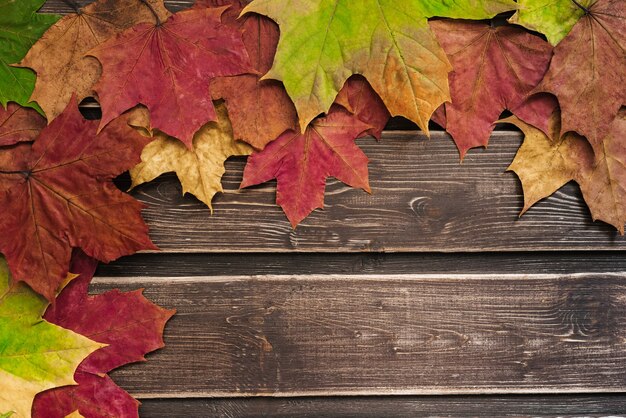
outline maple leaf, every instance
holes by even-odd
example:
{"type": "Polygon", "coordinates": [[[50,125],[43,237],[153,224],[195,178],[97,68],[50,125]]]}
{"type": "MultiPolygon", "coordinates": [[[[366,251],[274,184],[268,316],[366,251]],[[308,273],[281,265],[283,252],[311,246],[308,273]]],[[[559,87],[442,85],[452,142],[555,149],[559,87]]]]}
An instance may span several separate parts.
{"type": "Polygon", "coordinates": [[[115,36],[89,52],[100,61],[103,67],[102,76],[95,87],[103,112],[100,129],[123,112],[141,103],[150,110],[153,127],[179,139],[191,148],[194,133],[208,121],[215,120],[216,116],[209,92],[210,79],[219,76],[234,75],[249,72],[249,59],[239,31],[222,24],[220,19],[224,8],[196,8],[176,13],[164,22],[139,24],[115,36]]]}
{"type": "MultiPolygon", "coordinates": [[[[594,152],[584,138],[572,132],[567,132],[557,141],[552,140],[539,130],[515,118],[510,118],[504,121],[516,124],[524,131],[526,140],[518,152],[510,169],[515,171],[522,181],[525,195],[525,210],[541,199],[548,196],[569,181],[574,180],[580,185],[582,193],[594,220],[601,220],[614,226],[623,234],[626,220],[626,147],[623,143],[623,139],[626,135],[626,111],[622,110],[611,126],[608,134],[602,141],[602,147],[594,152]]],[[[560,128],[556,125],[554,132],[559,132],[560,128]]],[[[559,118],[558,112],[553,118],[559,118]]]]}
{"type": "Polygon", "coordinates": [[[282,84],[275,80],[261,80],[259,75],[267,72],[271,67],[279,37],[279,29],[273,21],[258,15],[247,15],[237,20],[243,6],[239,0],[226,1],[206,0],[196,3],[196,7],[214,7],[221,6],[225,3],[233,3],[222,17],[222,22],[229,27],[242,32],[243,40],[251,62],[251,68],[256,74],[246,74],[230,77],[218,77],[213,80],[210,87],[213,99],[224,99],[228,108],[235,138],[246,142],[258,149],[263,149],[266,144],[284,132],[291,129],[295,130],[298,126],[296,111],[282,84]]]}
{"type": "Polygon", "coordinates": [[[487,24],[463,21],[440,20],[429,23],[451,62],[454,70],[449,76],[452,102],[445,104],[445,127],[453,138],[463,159],[469,149],[487,145],[496,120],[506,108],[524,120],[547,130],[547,126],[541,126],[552,114],[556,104],[550,99],[528,101],[530,94],[542,79],[548,68],[552,54],[552,47],[542,39],[514,26],[505,26],[493,27],[487,24]]]}
{"type": "Polygon", "coordinates": [[[579,7],[573,0],[518,0],[519,6],[517,12],[508,20],[512,23],[521,25],[531,30],[539,32],[545,35],[549,42],[553,45],[557,45],[570,31],[577,22],[585,13],[583,7],[587,8],[596,0],[577,0],[582,7],[579,7]]]}
{"type": "Polygon", "coordinates": [[[557,110],[549,119],[551,135],[547,135],[542,131],[514,116],[502,120],[501,122],[514,124],[521,129],[525,136],[524,140],[508,170],[516,173],[522,184],[524,196],[524,205],[521,214],[523,214],[539,201],[551,195],[567,183],[577,178],[582,166],[591,164],[593,157],[593,152],[586,139],[574,133],[570,132],[560,135],[561,127],[561,116],[557,110]]]}
{"type": "Polygon", "coordinates": [[[453,2],[436,2],[416,0],[365,0],[358,2],[343,0],[255,0],[244,9],[244,13],[253,12],[270,17],[280,25],[281,35],[275,60],[272,68],[264,77],[282,80],[297,109],[302,132],[317,115],[328,111],[338,92],[352,74],[363,74],[380,96],[392,115],[401,115],[417,123],[424,131],[428,132],[428,120],[435,109],[449,98],[447,75],[451,68],[447,59],[429,28],[427,18],[437,16],[454,18],[481,19],[489,18],[501,12],[515,9],[516,2],[508,0],[457,0],[453,2]]]}
{"type": "Polygon", "coordinates": [[[613,121],[622,105],[626,102],[626,63],[625,59],[626,43],[626,9],[624,0],[598,0],[592,3],[567,37],[560,42],[556,48],[548,73],[535,91],[552,93],[557,97],[562,111],[563,131],[574,131],[586,137],[597,151],[601,146],[602,139],[606,137],[613,121]]]}
{"type": "Polygon", "coordinates": [[[42,117],[39,113],[32,109],[26,108],[13,103],[9,103],[6,109],[0,107],[0,146],[7,146],[26,141],[32,141],[38,136],[40,132],[47,124],[46,119],[42,117]]]}
{"type": "Polygon", "coordinates": [[[76,372],[75,379],[78,385],[54,389],[38,395],[33,406],[33,416],[38,417],[63,417],[75,411],[87,416],[137,417],[139,403],[110,379],[106,374],[112,370],[126,364],[145,360],[144,355],[164,346],[162,335],[166,323],[175,312],[164,309],[148,301],[142,294],[142,290],[124,293],[117,290],[94,296],[88,295],[88,288],[98,263],[78,250],[72,260],[71,271],[79,275],[60,294],[56,300],[45,313],[44,318],[52,323],[108,345],[91,354],[81,363],[76,372]]]}
{"type": "MultiPolygon", "coordinates": [[[[212,210],[212,200],[215,194],[223,191],[221,179],[225,171],[224,163],[229,157],[237,155],[251,155],[252,149],[249,145],[235,141],[232,129],[225,106],[221,104],[216,106],[218,120],[207,124],[196,133],[193,144],[193,149],[189,149],[178,140],[158,132],[154,133],[155,140],[146,146],[143,151],[141,157],[142,162],[131,170],[132,187],[151,181],[166,172],[176,172],[183,188],[183,194],[190,193],[206,204],[212,210]]],[[[148,113],[144,107],[134,111],[130,125],[145,128],[150,125],[148,113]]]]}
{"type": "Polygon", "coordinates": [[[626,135],[626,111],[622,109],[611,125],[608,134],[602,141],[602,145],[595,148],[595,159],[592,166],[584,166],[578,179],[584,198],[590,210],[594,220],[600,220],[610,224],[619,230],[622,235],[624,234],[624,225],[626,221],[626,146],[624,142],[626,135]]]}
{"type": "Polygon", "coordinates": [[[261,152],[253,153],[245,167],[241,189],[277,178],[277,202],[283,209],[294,228],[316,208],[323,208],[326,177],[333,176],[350,186],[370,192],[368,176],[368,157],[356,146],[355,139],[362,136],[372,128],[339,106],[334,106],[327,116],[315,120],[304,133],[288,131],[272,142],[261,152]]]}
{"type": "Polygon", "coordinates": [[[59,284],[67,274],[72,247],[82,247],[89,255],[106,262],[143,249],[156,249],[147,236],[147,227],[141,218],[142,204],[118,190],[110,180],[138,162],[141,150],[148,141],[128,126],[126,118],[121,117],[96,136],[97,122],[85,120],[80,114],[74,97],[63,114],[42,130],[34,145],[22,143],[0,150],[0,207],[4,208],[0,222],[0,251],[4,253],[16,280],[25,281],[36,291],[51,299],[59,284]]]}
{"type": "Polygon", "coordinates": [[[37,79],[31,99],[38,102],[51,122],[65,109],[74,93],[79,100],[94,95],[93,87],[101,75],[101,66],[95,58],[85,56],[86,53],[116,34],[141,22],[155,22],[152,10],[164,21],[169,15],[162,0],[148,0],[150,7],[140,0],[99,0],[80,9],[76,8],[76,13],[66,15],[54,25],[33,45],[19,65],[33,69],[37,74],[37,79]]]}
{"type": "Polygon", "coordinates": [[[335,103],[343,107],[363,122],[372,127],[365,133],[380,139],[383,131],[391,116],[381,99],[372,88],[364,77],[356,75],[349,78],[348,80],[337,96],[335,103]]]}
{"type": "Polygon", "coordinates": [[[16,418],[30,417],[33,400],[38,393],[56,387],[75,384],[73,374],[82,360],[96,350],[104,346],[76,333],[43,320],[42,315],[47,305],[47,301],[22,283],[13,283],[5,260],[0,257],[0,348],[0,410],[9,412],[4,415],[16,418]]]}
{"type": "Polygon", "coordinates": [[[0,0],[0,43],[0,103],[5,108],[10,101],[39,110],[37,106],[29,101],[35,82],[35,75],[31,70],[10,67],[10,65],[22,59],[32,45],[45,31],[51,25],[61,17],[56,15],[35,13],[43,4],[46,0],[0,0]]]}

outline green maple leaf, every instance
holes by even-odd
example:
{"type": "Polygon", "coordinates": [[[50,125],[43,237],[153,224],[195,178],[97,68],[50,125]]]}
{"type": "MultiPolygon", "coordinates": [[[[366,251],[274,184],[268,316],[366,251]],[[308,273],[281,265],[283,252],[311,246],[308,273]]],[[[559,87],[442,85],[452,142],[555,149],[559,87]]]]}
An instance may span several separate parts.
{"type": "Polygon", "coordinates": [[[37,393],[56,387],[74,384],[73,376],[78,365],[90,354],[105,345],[96,343],[87,338],[43,320],[42,316],[47,306],[47,301],[22,283],[13,284],[5,259],[0,257],[0,411],[7,411],[0,418],[10,417],[15,418],[30,417],[33,399],[37,393]]]}
{"type": "Polygon", "coordinates": [[[508,20],[512,23],[521,25],[531,30],[539,32],[544,34],[552,45],[557,45],[570,31],[578,21],[585,13],[585,9],[593,4],[596,0],[518,0],[519,4],[518,11],[508,20]]]}
{"type": "Polygon", "coordinates": [[[448,74],[452,67],[429,27],[427,19],[434,16],[469,19],[486,19],[502,12],[515,9],[517,4],[512,0],[359,0],[256,0],[246,7],[242,13],[253,12],[268,16],[280,25],[281,35],[273,68],[263,77],[282,80],[298,111],[302,131],[318,114],[327,112],[346,80],[353,74],[361,74],[366,77],[393,115],[402,115],[415,122],[426,132],[429,119],[436,108],[449,99],[448,74]]]}
{"type": "Polygon", "coordinates": [[[46,0],[0,0],[0,103],[5,107],[10,100],[24,106],[32,107],[41,112],[38,106],[29,99],[34,88],[36,76],[32,70],[28,69],[11,67],[10,65],[19,62],[26,54],[30,48],[43,34],[48,28],[58,20],[60,16],[49,14],[37,14],[36,12],[46,0]]]}

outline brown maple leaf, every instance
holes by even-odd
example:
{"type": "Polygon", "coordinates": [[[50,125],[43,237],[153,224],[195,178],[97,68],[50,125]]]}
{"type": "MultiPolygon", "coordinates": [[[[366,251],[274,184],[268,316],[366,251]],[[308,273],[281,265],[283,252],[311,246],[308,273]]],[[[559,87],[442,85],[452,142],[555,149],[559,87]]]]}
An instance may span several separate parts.
{"type": "Polygon", "coordinates": [[[383,131],[391,116],[379,95],[373,89],[369,83],[363,76],[356,75],[349,78],[335,99],[335,103],[343,107],[363,122],[371,126],[367,134],[380,139],[383,131]]]}
{"type": "Polygon", "coordinates": [[[22,143],[0,150],[0,206],[3,212],[0,222],[0,252],[4,253],[16,281],[23,281],[52,301],[59,285],[67,276],[72,247],[80,247],[90,256],[106,262],[142,249],[156,249],[147,236],[147,227],[141,217],[142,204],[117,189],[110,180],[137,164],[142,149],[149,140],[143,137],[130,128],[125,117],[114,120],[96,137],[97,121],[86,121],[79,112],[74,97],[65,111],[41,132],[34,144],[22,143]]]}
{"type": "Polygon", "coordinates": [[[250,72],[249,58],[239,31],[221,23],[221,18],[224,8],[196,8],[176,13],[165,21],[158,20],[156,24],[142,23],[119,34],[92,50],[90,54],[96,57],[103,66],[102,76],[95,87],[103,112],[100,129],[123,112],[139,104],[145,105],[150,111],[153,127],[182,141],[191,149],[193,136],[203,124],[217,119],[209,90],[210,80],[218,76],[235,75],[250,72]]]}
{"type": "Polygon", "coordinates": [[[253,14],[238,17],[246,3],[238,0],[203,0],[196,2],[196,7],[214,7],[232,4],[222,17],[223,24],[242,32],[244,42],[255,74],[247,74],[231,77],[218,77],[211,82],[211,89],[213,100],[224,99],[228,109],[234,132],[235,138],[246,142],[258,149],[262,149],[271,141],[287,130],[299,128],[296,110],[281,82],[274,80],[261,80],[260,75],[268,72],[272,65],[279,37],[279,27],[271,20],[262,16],[253,14]]]}
{"type": "Polygon", "coordinates": [[[594,151],[584,137],[570,131],[560,137],[556,134],[561,131],[560,122],[560,114],[556,111],[551,120],[555,141],[539,130],[514,117],[505,119],[504,122],[515,123],[525,134],[525,139],[509,169],[516,172],[523,185],[525,205],[522,213],[538,201],[550,195],[568,182],[574,180],[580,185],[585,200],[590,210],[594,220],[601,220],[614,226],[623,234],[626,220],[626,146],[623,140],[626,136],[626,110],[622,110],[610,126],[609,133],[601,140],[601,146],[594,151]]]}
{"type": "Polygon", "coordinates": [[[94,94],[93,87],[101,75],[101,67],[96,59],[85,54],[114,35],[141,22],[155,22],[153,11],[158,14],[160,19],[165,20],[169,15],[162,0],[147,0],[147,4],[141,0],[99,0],[80,9],[76,8],[76,13],[66,15],[49,29],[33,46],[18,66],[32,68],[37,74],[36,84],[31,99],[39,104],[46,114],[50,122],[64,110],[74,93],[81,100],[94,94]]]}
{"type": "Polygon", "coordinates": [[[37,137],[40,132],[46,125],[46,119],[41,116],[38,112],[33,109],[22,107],[15,103],[9,103],[6,109],[0,106],[0,146],[7,146],[26,141],[32,141],[37,137]]]}
{"type": "Polygon", "coordinates": [[[626,5],[624,0],[596,0],[588,9],[583,7],[585,13],[568,34],[557,46],[548,72],[536,91],[553,93],[558,99],[562,111],[563,131],[574,131],[586,137],[598,152],[601,147],[601,142],[608,134],[613,120],[626,100],[626,5]]]}
{"type": "Polygon", "coordinates": [[[439,112],[434,120],[444,126],[453,138],[463,159],[469,149],[487,145],[495,122],[506,108],[523,120],[539,127],[544,131],[548,129],[546,122],[554,110],[556,103],[546,94],[542,98],[534,97],[528,100],[531,92],[542,79],[548,68],[552,54],[552,48],[549,43],[519,27],[509,25],[496,27],[481,23],[451,20],[438,20],[429,23],[453,66],[453,71],[449,76],[452,101],[445,105],[445,121],[439,112]]]}

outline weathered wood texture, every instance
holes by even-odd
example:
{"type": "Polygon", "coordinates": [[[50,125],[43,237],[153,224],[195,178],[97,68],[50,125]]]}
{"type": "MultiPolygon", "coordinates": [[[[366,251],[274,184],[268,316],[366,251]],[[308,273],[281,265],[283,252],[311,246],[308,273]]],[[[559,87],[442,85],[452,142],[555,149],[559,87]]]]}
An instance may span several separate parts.
{"type": "MultiPolygon", "coordinates": [[[[179,309],[166,330],[166,348],[148,357],[151,361],[114,371],[113,379],[144,401],[141,411],[143,417],[349,417],[478,416],[601,416],[626,414],[626,396],[607,394],[626,390],[626,258],[612,250],[626,250],[626,240],[605,224],[593,223],[575,184],[570,184],[518,220],[522,202],[521,186],[513,174],[505,172],[521,141],[521,134],[510,129],[494,133],[489,149],[472,151],[461,166],[454,143],[443,132],[434,132],[430,141],[414,129],[409,122],[394,119],[380,144],[369,138],[358,141],[369,158],[373,196],[330,179],[327,185],[326,210],[316,212],[294,231],[274,201],[274,184],[238,191],[244,159],[231,159],[224,181],[226,192],[215,199],[215,215],[193,197],[180,195],[181,188],[174,175],[166,175],[132,193],[150,206],[143,211],[162,254],[138,254],[98,268],[93,290],[99,292],[118,287],[127,290],[145,287],[147,297],[164,306],[179,309]],[[379,396],[393,393],[411,396],[379,396]]],[[[65,13],[73,11],[63,0],[48,0],[41,11],[65,13]]],[[[190,6],[194,0],[165,1],[172,12],[190,6]]],[[[93,103],[84,110],[91,118],[99,115],[93,103]]]]}
{"type": "Polygon", "coordinates": [[[172,254],[164,253],[139,254],[129,257],[125,257],[110,264],[99,264],[97,276],[117,276],[121,277],[152,276],[167,278],[197,276],[249,275],[316,274],[422,274],[450,273],[461,274],[500,274],[507,273],[531,274],[615,273],[626,272],[626,257],[612,252],[565,253],[559,252],[540,252],[536,253],[462,253],[458,254],[438,253],[361,253],[357,254],[325,253],[229,254],[172,254]]]}
{"type": "Polygon", "coordinates": [[[147,363],[114,372],[115,379],[136,395],[147,397],[187,397],[265,395],[457,394],[626,391],[626,274],[540,275],[369,275],[256,277],[130,278],[96,278],[95,290],[146,287],[146,296],[162,305],[179,309],[168,328],[166,348],[153,355],[147,363]]]}
{"type": "Polygon", "coordinates": [[[243,167],[242,159],[230,162],[223,182],[226,193],[215,198],[213,217],[204,205],[192,197],[181,197],[181,188],[175,176],[167,175],[136,190],[134,195],[149,205],[143,213],[150,226],[153,239],[164,252],[254,252],[315,251],[319,252],[404,251],[458,252],[462,251],[594,250],[626,249],[626,242],[612,227],[599,223],[594,224],[576,186],[569,185],[519,219],[518,214],[522,206],[522,192],[514,173],[504,173],[522,139],[519,133],[499,133],[493,136],[490,150],[473,152],[461,165],[454,145],[444,133],[435,133],[430,141],[417,132],[397,133],[386,133],[380,144],[369,138],[359,142],[371,160],[370,173],[373,195],[350,188],[335,180],[328,181],[325,210],[315,212],[294,230],[276,203],[274,183],[242,191],[237,191],[243,167]]]}
{"type": "Polygon", "coordinates": [[[386,397],[306,398],[286,399],[280,398],[144,400],[140,410],[142,417],[149,418],[163,417],[174,418],[200,417],[247,418],[266,416],[282,418],[382,418],[412,418],[426,416],[465,417],[471,416],[492,417],[516,417],[525,416],[542,417],[557,416],[561,417],[622,416],[626,411],[626,397],[622,395],[573,395],[571,396],[496,396],[466,397],[460,396],[386,397]]]}

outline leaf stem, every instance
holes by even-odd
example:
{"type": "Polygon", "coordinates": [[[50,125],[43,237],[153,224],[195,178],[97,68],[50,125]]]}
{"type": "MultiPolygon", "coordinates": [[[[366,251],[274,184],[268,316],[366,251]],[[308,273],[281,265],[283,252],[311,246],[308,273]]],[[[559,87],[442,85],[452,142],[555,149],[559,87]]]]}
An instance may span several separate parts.
{"type": "Polygon", "coordinates": [[[11,175],[16,175],[18,174],[23,176],[26,178],[31,177],[29,176],[33,173],[32,172],[31,170],[24,170],[12,171],[8,171],[0,170],[0,174],[11,175]]]}
{"type": "Polygon", "coordinates": [[[156,25],[157,27],[162,25],[162,22],[153,6],[146,0],[140,0],[150,11],[153,15],[156,21],[156,25]]]}
{"type": "Polygon", "coordinates": [[[82,13],[80,5],[75,1],[73,0],[62,0],[62,1],[73,9],[77,14],[81,14],[82,13]]]}
{"type": "Polygon", "coordinates": [[[576,0],[572,0],[572,1],[574,4],[585,12],[585,14],[589,14],[589,9],[585,7],[576,0]]]}

